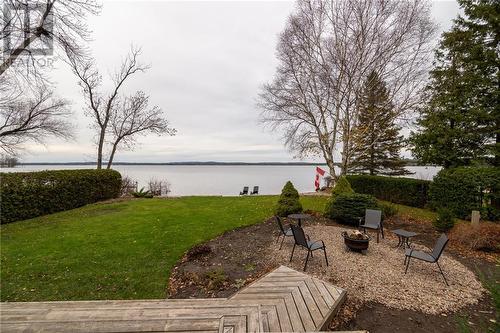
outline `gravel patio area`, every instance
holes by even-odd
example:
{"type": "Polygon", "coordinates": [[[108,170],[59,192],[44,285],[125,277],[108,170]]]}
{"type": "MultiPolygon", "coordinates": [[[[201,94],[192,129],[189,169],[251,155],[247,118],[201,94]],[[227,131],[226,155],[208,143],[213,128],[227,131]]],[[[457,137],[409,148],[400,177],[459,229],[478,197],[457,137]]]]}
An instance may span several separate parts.
{"type": "MultiPolygon", "coordinates": [[[[314,240],[324,240],[330,265],[327,268],[322,251],[315,251],[314,257],[308,262],[307,273],[329,281],[335,285],[347,289],[349,297],[361,299],[365,302],[373,301],[398,309],[419,311],[430,314],[444,314],[451,311],[455,311],[465,306],[477,303],[485,291],[472,271],[446,254],[446,249],[439,262],[445,274],[450,286],[446,286],[436,264],[432,264],[417,260],[412,260],[407,275],[404,274],[404,250],[395,248],[398,238],[387,235],[391,232],[386,230],[386,237],[377,244],[375,239],[371,240],[367,253],[363,254],[349,251],[345,248],[343,239],[340,233],[348,228],[318,224],[304,227],[305,232],[314,240]]],[[[292,263],[289,262],[293,241],[289,236],[285,241],[281,251],[278,243],[272,243],[269,247],[270,259],[276,264],[283,264],[298,270],[303,270],[306,251],[302,249],[296,249],[292,263]]],[[[416,249],[429,250],[417,244],[416,249]]]]}

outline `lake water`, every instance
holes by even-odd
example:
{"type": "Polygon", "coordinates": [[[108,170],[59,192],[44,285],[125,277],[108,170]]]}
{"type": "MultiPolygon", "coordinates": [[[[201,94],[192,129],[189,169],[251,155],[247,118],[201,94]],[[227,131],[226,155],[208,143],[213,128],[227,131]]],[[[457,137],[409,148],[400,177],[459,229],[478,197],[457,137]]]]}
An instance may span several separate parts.
{"type": "MultiPolygon", "coordinates": [[[[151,178],[168,181],[171,185],[171,196],[200,195],[238,195],[244,186],[252,187],[256,185],[260,187],[259,194],[279,194],[285,182],[291,180],[299,192],[314,192],[315,166],[239,166],[219,165],[215,166],[155,165],[115,165],[114,169],[138,182],[139,188],[146,185],[151,178]]],[[[57,165],[24,165],[14,168],[6,168],[0,169],[1,172],[12,172],[66,169],[73,169],[92,168],[88,165],[71,165],[67,166],[57,165]]],[[[407,168],[415,173],[406,177],[431,180],[441,168],[433,167],[415,166],[407,168]]]]}

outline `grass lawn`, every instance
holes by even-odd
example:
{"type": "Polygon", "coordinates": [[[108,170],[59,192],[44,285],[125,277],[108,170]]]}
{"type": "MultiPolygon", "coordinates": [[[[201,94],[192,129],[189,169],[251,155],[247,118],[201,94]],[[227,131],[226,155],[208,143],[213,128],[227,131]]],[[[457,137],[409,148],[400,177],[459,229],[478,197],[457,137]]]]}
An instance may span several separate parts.
{"type": "MultiPolygon", "coordinates": [[[[140,199],[120,202],[88,205],[82,208],[0,226],[1,234],[1,301],[83,300],[102,299],[133,299],[164,298],[170,270],[185,252],[195,244],[208,240],[228,230],[260,222],[271,215],[278,196],[256,196],[252,197],[187,197],[172,199],[140,199]]],[[[304,209],[322,211],[327,197],[302,197],[304,209]]]]}
{"type": "Polygon", "coordinates": [[[437,216],[437,213],[428,209],[419,208],[415,207],[407,206],[399,204],[391,203],[387,201],[378,200],[379,202],[392,205],[396,207],[399,215],[411,217],[415,219],[420,220],[431,222],[435,220],[437,216]]]}

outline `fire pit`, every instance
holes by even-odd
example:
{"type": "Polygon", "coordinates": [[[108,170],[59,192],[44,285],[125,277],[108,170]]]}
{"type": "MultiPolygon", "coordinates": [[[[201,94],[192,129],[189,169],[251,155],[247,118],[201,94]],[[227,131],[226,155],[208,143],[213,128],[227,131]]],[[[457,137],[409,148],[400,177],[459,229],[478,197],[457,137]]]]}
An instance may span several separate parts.
{"type": "Polygon", "coordinates": [[[351,250],[361,252],[361,251],[365,251],[368,249],[370,238],[369,236],[356,230],[351,230],[353,231],[344,231],[340,234],[343,236],[345,245],[351,250]]]}

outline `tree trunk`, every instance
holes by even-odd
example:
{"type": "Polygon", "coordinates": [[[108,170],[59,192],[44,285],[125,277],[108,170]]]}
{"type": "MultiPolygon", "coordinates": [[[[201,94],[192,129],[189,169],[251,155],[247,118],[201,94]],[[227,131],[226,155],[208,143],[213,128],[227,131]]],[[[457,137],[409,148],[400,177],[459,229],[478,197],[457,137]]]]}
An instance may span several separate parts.
{"type": "Polygon", "coordinates": [[[105,128],[101,127],[99,139],[98,144],[97,163],[97,169],[102,169],[102,160],[103,150],[105,135],[105,128]]]}
{"type": "Polygon", "coordinates": [[[330,176],[332,177],[333,183],[335,183],[337,178],[336,174],[335,167],[333,160],[328,160],[327,163],[327,165],[329,169],[330,176]]]}
{"type": "Polygon", "coordinates": [[[112,165],[115,153],[120,140],[117,140],[113,145],[111,153],[108,161],[107,168],[108,169],[110,169],[112,165]]]}
{"type": "MultiPolygon", "coordinates": [[[[494,155],[495,153],[494,159],[494,163],[493,163],[495,167],[499,167],[500,165],[500,156],[499,152],[500,140],[500,132],[498,132],[496,134],[496,145],[494,148],[494,155]]],[[[497,131],[500,127],[500,125],[498,121],[497,120],[496,125],[497,131]]]]}

